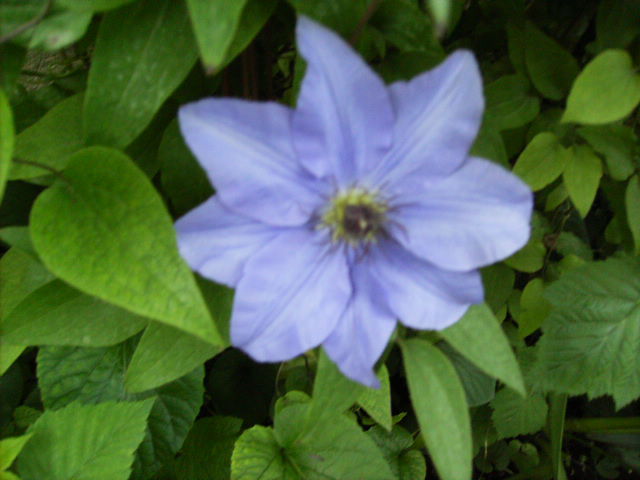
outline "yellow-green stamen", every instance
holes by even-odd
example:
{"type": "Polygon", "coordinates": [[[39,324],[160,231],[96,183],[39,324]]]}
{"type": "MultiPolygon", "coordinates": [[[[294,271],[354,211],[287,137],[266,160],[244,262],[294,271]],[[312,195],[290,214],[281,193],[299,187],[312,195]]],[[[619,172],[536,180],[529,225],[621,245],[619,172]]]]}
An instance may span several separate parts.
{"type": "Polygon", "coordinates": [[[388,208],[386,204],[380,200],[376,194],[360,188],[353,188],[336,194],[321,219],[320,227],[329,227],[332,232],[332,241],[337,242],[342,240],[354,246],[362,244],[375,242],[384,225],[388,208]]]}

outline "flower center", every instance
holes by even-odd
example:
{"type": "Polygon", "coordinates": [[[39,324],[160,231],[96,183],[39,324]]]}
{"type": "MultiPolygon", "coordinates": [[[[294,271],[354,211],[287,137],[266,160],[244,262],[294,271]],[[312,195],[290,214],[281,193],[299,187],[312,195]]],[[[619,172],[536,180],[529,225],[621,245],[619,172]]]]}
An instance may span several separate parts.
{"type": "Polygon", "coordinates": [[[379,199],[376,194],[360,188],[353,188],[338,193],[331,201],[321,220],[319,227],[326,227],[331,229],[333,242],[345,241],[354,247],[361,244],[375,242],[377,235],[382,232],[386,219],[387,205],[379,199]]]}

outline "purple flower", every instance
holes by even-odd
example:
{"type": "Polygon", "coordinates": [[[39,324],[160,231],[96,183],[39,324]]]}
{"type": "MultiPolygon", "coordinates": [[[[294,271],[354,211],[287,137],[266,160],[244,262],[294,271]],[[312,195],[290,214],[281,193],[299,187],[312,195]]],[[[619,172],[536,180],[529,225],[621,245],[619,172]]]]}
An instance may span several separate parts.
{"type": "Polygon", "coordinates": [[[231,342],[258,361],[285,361],[321,344],[346,376],[373,387],[378,384],[372,368],[383,351],[398,321],[411,328],[439,330],[456,322],[470,305],[483,302],[483,286],[478,268],[508,257],[524,245],[529,237],[533,194],[517,177],[489,161],[467,156],[481,121],[484,106],[481,77],[472,53],[456,51],[441,65],[408,81],[386,85],[339,36],[305,17],[299,17],[297,28],[298,49],[308,63],[296,110],[274,103],[222,98],[205,99],[182,107],[179,116],[183,136],[217,189],[217,194],[176,222],[181,254],[201,275],[236,288],[231,324],[231,342]]]}

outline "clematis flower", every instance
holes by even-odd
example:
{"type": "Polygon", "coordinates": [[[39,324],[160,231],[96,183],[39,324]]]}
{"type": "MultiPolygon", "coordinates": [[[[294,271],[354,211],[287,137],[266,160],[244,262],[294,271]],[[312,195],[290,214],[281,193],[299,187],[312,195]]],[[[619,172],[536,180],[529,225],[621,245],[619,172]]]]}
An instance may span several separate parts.
{"type": "Polygon", "coordinates": [[[444,329],[460,319],[470,305],[483,302],[483,286],[478,268],[508,257],[522,247],[529,237],[532,194],[523,182],[496,164],[468,155],[480,124],[484,106],[481,77],[472,53],[455,51],[441,65],[410,80],[386,85],[339,36],[304,16],[297,23],[297,47],[308,64],[295,110],[276,103],[223,98],[208,98],[182,107],[178,117],[184,138],[217,190],[217,194],[176,222],[180,252],[193,269],[208,278],[236,288],[231,324],[231,342],[258,361],[285,361],[321,344],[346,376],[369,386],[379,385],[373,370],[398,321],[414,329],[444,329]]]}

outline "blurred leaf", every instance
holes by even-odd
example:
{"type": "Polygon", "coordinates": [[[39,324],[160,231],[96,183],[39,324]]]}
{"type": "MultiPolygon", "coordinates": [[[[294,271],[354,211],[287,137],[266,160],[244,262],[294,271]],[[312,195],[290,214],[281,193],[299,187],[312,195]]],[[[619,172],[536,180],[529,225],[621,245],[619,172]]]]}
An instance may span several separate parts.
{"type": "Polygon", "coordinates": [[[10,246],[18,249],[33,256],[36,259],[38,259],[37,255],[33,247],[30,237],[28,226],[14,226],[8,227],[0,228],[0,240],[10,246]]]}
{"type": "Polygon", "coordinates": [[[29,44],[29,48],[39,48],[52,51],[61,49],[70,45],[80,39],[86,32],[92,18],[92,12],[59,11],[47,16],[44,20],[37,25],[32,34],[29,44]]]}
{"type": "Polygon", "coordinates": [[[45,347],[40,349],[38,357],[38,378],[45,407],[56,410],[76,401],[89,404],[111,401],[127,401],[151,398],[155,400],[149,418],[146,436],[138,450],[134,464],[134,478],[149,478],[159,470],[161,465],[175,454],[181,446],[201,406],[203,395],[203,367],[198,368],[179,379],[162,387],[139,394],[131,395],[126,391],[124,382],[125,372],[136,342],[134,340],[110,347],[100,348],[72,347],[45,347]]]}
{"type": "Polygon", "coordinates": [[[535,136],[518,158],[514,167],[513,172],[528,184],[535,191],[540,190],[551,183],[563,173],[567,159],[567,151],[561,144],[557,136],[550,132],[542,132],[535,136]]]}
{"type": "Polygon", "coordinates": [[[471,477],[472,458],[470,422],[463,388],[458,379],[455,369],[443,353],[426,340],[410,339],[401,344],[402,352],[412,404],[419,423],[426,446],[440,476],[444,480],[454,480],[471,477]]]}
{"type": "Polygon", "coordinates": [[[186,145],[180,133],[177,121],[173,121],[165,131],[157,153],[161,164],[161,180],[163,188],[168,195],[177,216],[181,216],[213,195],[214,191],[212,186],[204,171],[186,145]]]}
{"type": "Polygon", "coordinates": [[[587,263],[566,273],[557,281],[547,288],[545,295],[554,307],[542,328],[543,334],[538,344],[538,378],[547,388],[556,392],[574,395],[587,394],[591,399],[606,394],[612,395],[618,409],[640,396],[640,311],[637,306],[640,295],[640,263],[637,258],[612,258],[605,261],[587,263]]]}
{"type": "Polygon", "coordinates": [[[143,439],[147,418],[155,400],[149,399],[141,402],[123,403],[105,403],[98,405],[84,405],[73,403],[58,411],[46,411],[38,420],[32,429],[33,436],[22,451],[18,458],[18,471],[23,480],[69,480],[81,478],[96,480],[125,480],[129,478],[134,451],[143,439]]]}
{"type": "Polygon", "coordinates": [[[13,98],[16,92],[16,83],[20,76],[22,67],[26,56],[26,49],[10,43],[0,44],[0,87],[5,93],[9,99],[13,98]]]}
{"type": "Polygon", "coordinates": [[[24,435],[13,437],[3,438],[0,442],[0,471],[8,469],[33,434],[29,433],[24,435]]]}
{"type": "Polygon", "coordinates": [[[138,314],[158,320],[196,335],[216,345],[222,342],[189,269],[179,255],[172,223],[159,196],[144,174],[135,167],[128,157],[118,151],[101,147],[90,147],[74,155],[61,180],[38,197],[31,213],[31,233],[33,244],[46,266],[64,280],[83,291],[138,314]]]}
{"type": "Polygon", "coordinates": [[[419,450],[411,448],[414,443],[413,436],[402,427],[395,425],[392,431],[386,431],[379,426],[375,426],[368,430],[367,434],[376,444],[384,456],[397,480],[424,480],[426,477],[426,464],[424,456],[419,450]]]}
{"type": "Polygon", "coordinates": [[[596,41],[595,41],[597,52],[610,48],[626,48],[640,32],[640,25],[637,20],[640,18],[640,3],[635,0],[603,0],[599,3],[596,19],[596,41]]]}
{"type": "Polygon", "coordinates": [[[392,427],[391,404],[391,396],[389,379],[389,375],[386,366],[382,365],[377,375],[381,385],[379,389],[371,388],[365,388],[357,399],[357,403],[366,411],[368,415],[389,432],[392,427]]]}
{"type": "Polygon", "coordinates": [[[204,65],[210,71],[216,71],[224,60],[229,47],[238,28],[241,16],[248,0],[238,0],[231,2],[224,0],[187,0],[189,14],[204,65]]]}
{"type": "Polygon", "coordinates": [[[637,174],[630,179],[626,189],[625,198],[628,224],[634,239],[636,253],[640,253],[640,179],[637,174]]]}
{"type": "Polygon", "coordinates": [[[311,2],[307,0],[288,0],[298,14],[306,15],[326,25],[348,39],[354,33],[357,26],[365,14],[371,0],[326,0],[319,2],[311,2]]]}
{"type": "Polygon", "coordinates": [[[636,146],[636,138],[633,130],[629,127],[621,125],[607,125],[603,126],[589,126],[581,127],[577,129],[578,134],[590,144],[595,151],[603,155],[610,175],[613,179],[618,181],[625,180],[633,173],[635,167],[633,158],[636,146]]]}
{"type": "MultiPolygon", "coordinates": [[[[36,123],[23,131],[16,138],[16,142],[14,156],[19,159],[38,163],[56,170],[61,170],[65,168],[71,155],[83,147],[84,143],[82,137],[82,114],[83,94],[77,94],[62,101],[50,110],[36,123]]],[[[36,166],[14,163],[10,172],[10,179],[28,179],[45,175],[51,172],[36,166]]]]}
{"type": "Polygon", "coordinates": [[[0,204],[2,201],[6,184],[8,177],[9,171],[13,154],[15,138],[13,121],[11,109],[8,99],[3,89],[0,88],[0,204]]]}
{"type": "Polygon", "coordinates": [[[235,443],[241,432],[242,420],[232,417],[215,416],[198,419],[194,424],[185,441],[176,464],[177,480],[226,480],[230,479],[231,457],[235,443]]]}
{"type": "Polygon", "coordinates": [[[517,74],[515,75],[506,75],[486,85],[485,90],[486,105],[485,114],[485,121],[489,122],[492,127],[498,130],[503,130],[521,127],[532,121],[538,115],[540,100],[536,97],[529,95],[529,82],[524,76],[517,74]]]}
{"type": "Polygon", "coordinates": [[[34,291],[21,301],[0,323],[0,341],[12,344],[37,345],[61,345],[106,346],[115,344],[128,338],[144,328],[148,320],[83,293],[55,279],[34,291]]]}
{"type": "Polygon", "coordinates": [[[124,148],[135,139],[151,121],[162,104],[186,77],[197,59],[197,51],[192,34],[186,9],[182,2],[169,0],[139,0],[129,6],[107,13],[101,23],[90,70],[84,108],[84,133],[88,144],[99,144],[124,148]]]}
{"type": "Polygon", "coordinates": [[[619,120],[630,114],[640,101],[640,77],[632,63],[632,59],[626,51],[620,50],[608,50],[600,54],[589,63],[575,80],[567,101],[567,108],[562,118],[562,122],[572,122],[584,124],[603,124],[619,120]],[[615,84],[615,88],[610,87],[615,84]]]}
{"type": "Polygon", "coordinates": [[[129,392],[140,392],[155,388],[181,377],[217,354],[222,349],[190,334],[159,322],[151,322],[145,331],[138,345],[129,365],[126,376],[126,387],[129,392]]]}
{"type": "Polygon", "coordinates": [[[485,373],[500,380],[522,394],[525,390],[519,366],[507,339],[495,316],[486,304],[471,306],[463,317],[456,323],[441,331],[443,338],[460,353],[485,373]],[[491,349],[487,349],[486,345],[491,345],[491,349]]]}
{"type": "Polygon", "coordinates": [[[438,32],[441,36],[448,28],[451,14],[451,0],[428,0],[428,5],[435,24],[438,32]]]}
{"type": "Polygon", "coordinates": [[[488,376],[455,350],[451,346],[445,342],[441,342],[438,346],[447,356],[454,366],[463,386],[468,406],[473,407],[479,406],[487,403],[495,397],[496,382],[495,378],[488,376]]]}
{"type": "MultiPolygon", "coordinates": [[[[49,7],[47,0],[4,0],[0,2],[0,37],[13,36],[13,33],[25,25],[40,17],[48,11],[49,7]]],[[[26,33],[16,37],[18,40],[28,38],[33,29],[26,29],[26,33]]]]}
{"type": "Polygon", "coordinates": [[[515,279],[515,275],[514,271],[503,263],[498,263],[484,268],[481,270],[485,295],[485,303],[495,312],[501,308],[506,302],[513,288],[515,279]]]}
{"type": "Polygon", "coordinates": [[[524,247],[513,255],[505,260],[504,263],[514,269],[522,272],[531,273],[536,272],[542,268],[544,264],[544,260],[547,252],[546,248],[543,242],[539,239],[532,237],[524,247]]]}
{"type": "Polygon", "coordinates": [[[588,145],[577,145],[568,150],[567,160],[563,174],[563,181],[573,203],[580,214],[584,218],[589,213],[597,192],[602,174],[602,164],[599,158],[588,145]]]}
{"type": "Polygon", "coordinates": [[[565,49],[553,39],[546,35],[530,22],[527,22],[524,33],[524,43],[525,61],[528,72],[534,86],[544,97],[554,100],[559,100],[565,97],[569,91],[572,83],[579,71],[578,65],[574,57],[565,49]]]}
{"type": "Polygon", "coordinates": [[[550,402],[548,418],[549,432],[551,443],[551,454],[553,469],[553,476],[554,480],[567,480],[567,476],[563,465],[562,458],[563,435],[564,431],[565,419],[568,395],[556,394],[551,394],[549,398],[550,402]]]}
{"type": "Polygon", "coordinates": [[[504,388],[497,393],[491,404],[493,410],[492,419],[496,429],[500,438],[514,437],[520,435],[532,434],[542,429],[546,422],[548,407],[544,397],[538,393],[533,393],[524,397],[513,391],[508,388],[504,388]]]}

